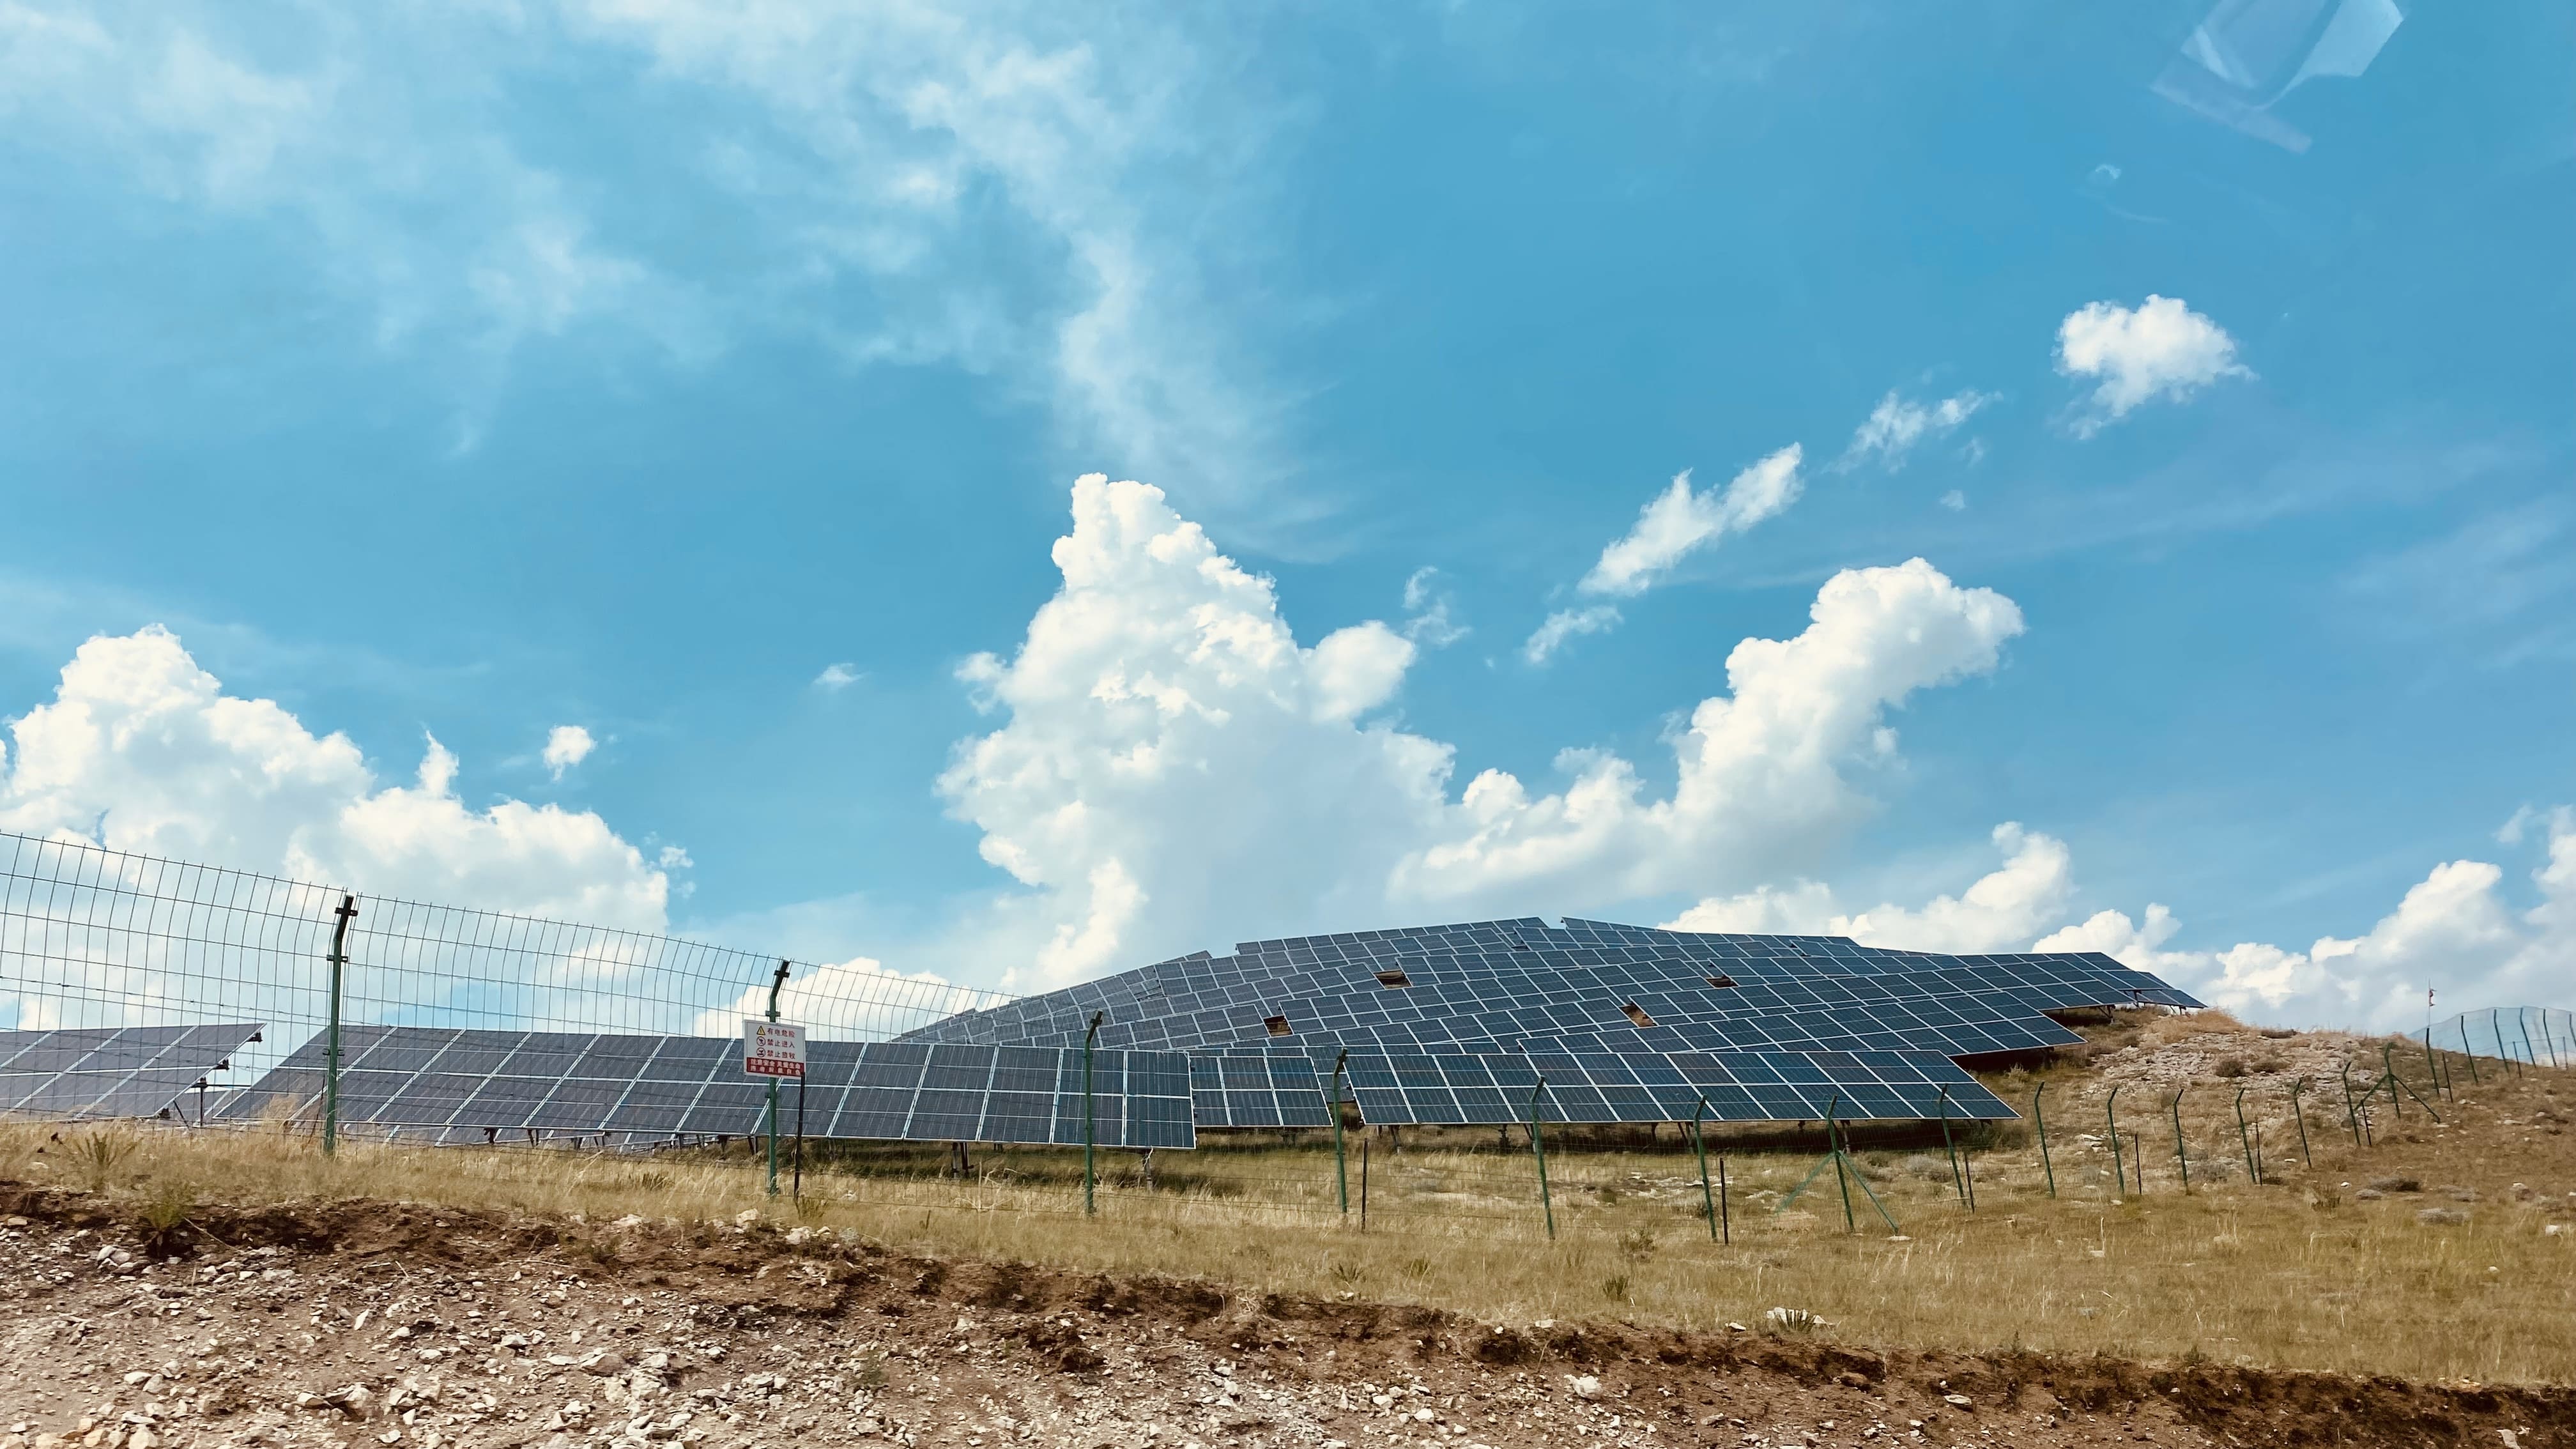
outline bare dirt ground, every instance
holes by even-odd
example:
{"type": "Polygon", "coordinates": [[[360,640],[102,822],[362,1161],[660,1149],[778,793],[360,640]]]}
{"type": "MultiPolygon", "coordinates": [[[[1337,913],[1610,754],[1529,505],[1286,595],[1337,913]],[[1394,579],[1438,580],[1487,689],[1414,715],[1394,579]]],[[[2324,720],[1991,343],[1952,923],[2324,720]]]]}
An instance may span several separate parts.
{"type": "Polygon", "coordinates": [[[2419,1383],[2198,1362],[2147,1364],[2103,1357],[1854,1350],[1764,1325],[1706,1335],[1593,1324],[1482,1324],[1430,1309],[1233,1292],[1204,1283],[945,1261],[759,1218],[678,1226],[366,1201],[245,1209],[199,1206],[159,1233],[111,1197],[0,1181],[0,1449],[188,1449],[217,1445],[576,1449],[650,1445],[758,1449],[814,1444],[950,1446],[1528,1446],[2428,1444],[2576,1445],[2576,1389],[2419,1383]]]}

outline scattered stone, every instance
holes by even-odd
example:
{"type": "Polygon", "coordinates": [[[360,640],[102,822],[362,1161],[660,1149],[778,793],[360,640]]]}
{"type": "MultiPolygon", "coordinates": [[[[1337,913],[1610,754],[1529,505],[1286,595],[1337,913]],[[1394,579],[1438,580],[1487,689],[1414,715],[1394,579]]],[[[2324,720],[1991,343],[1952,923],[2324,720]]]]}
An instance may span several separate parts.
{"type": "Polygon", "coordinates": [[[2391,1175],[2375,1178],[2368,1182],[2367,1188],[2382,1193],[2414,1193],[2422,1191],[2420,1180],[2412,1177],[2391,1175]]]}
{"type": "Polygon", "coordinates": [[[2470,1221],[2470,1214],[2464,1210],[2449,1208],[2424,1208],[2415,1213],[2418,1223],[2437,1226],[2454,1226],[2463,1225],[2470,1221]]]}
{"type": "Polygon", "coordinates": [[[1569,1377],[1568,1382],[1570,1390],[1576,1398],[1587,1401],[1597,1399],[1601,1393],[1601,1383],[1597,1377],[1589,1375],[1569,1377]]]}
{"type": "Polygon", "coordinates": [[[1943,1396],[1944,1402],[1954,1407],[1962,1409],[1968,1409],[1973,1407],[1973,1402],[1968,1396],[1957,1393],[1950,1393],[1943,1396]]]}

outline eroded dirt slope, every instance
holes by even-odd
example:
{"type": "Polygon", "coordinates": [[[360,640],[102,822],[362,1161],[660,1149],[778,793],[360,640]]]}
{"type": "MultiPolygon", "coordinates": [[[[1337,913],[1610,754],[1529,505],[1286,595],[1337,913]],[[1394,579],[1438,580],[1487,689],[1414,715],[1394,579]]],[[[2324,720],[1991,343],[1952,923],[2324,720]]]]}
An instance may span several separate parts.
{"type": "Polygon", "coordinates": [[[894,1443],[925,1446],[1443,1445],[2398,1444],[2576,1445],[2576,1390],[2447,1385],[2033,1355],[1879,1354],[1762,1330],[1698,1337],[1601,1325],[1490,1325],[1357,1303],[1233,1297],[1199,1283],[1107,1280],[1006,1265],[949,1264],[759,1222],[687,1226],[530,1220],[374,1202],[238,1213],[204,1206],[153,1243],[127,1209],[75,1192],[0,1185],[0,1449],[187,1449],[191,1446],[761,1446],[894,1443]]]}

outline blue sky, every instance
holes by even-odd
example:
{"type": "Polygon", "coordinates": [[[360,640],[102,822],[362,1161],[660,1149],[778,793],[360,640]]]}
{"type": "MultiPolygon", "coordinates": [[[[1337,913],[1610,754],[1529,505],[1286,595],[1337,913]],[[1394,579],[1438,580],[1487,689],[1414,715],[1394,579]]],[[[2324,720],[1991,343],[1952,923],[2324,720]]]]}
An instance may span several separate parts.
{"type": "Polygon", "coordinates": [[[2249,0],[2084,12],[2050,4],[1648,7],[732,7],[598,2],[446,8],[0,7],[0,718],[13,719],[0,822],[505,908],[608,909],[737,945],[1025,988],[1253,936],[1508,912],[1830,930],[1976,949],[2097,944],[2261,1016],[2400,1020],[2429,980],[2455,1005],[2576,1000],[2576,611],[2576,99],[2565,5],[2249,0]],[[1779,697],[1809,722],[1738,739],[1704,812],[1673,808],[1694,708],[1746,695],[1730,655],[1816,629],[1779,697]],[[1347,644],[1252,681],[1213,666],[1192,618],[1347,644]],[[1261,593],[1130,566],[1190,524],[1261,593]],[[1872,600],[1868,667],[1836,672],[1822,598],[1842,579],[1872,600]],[[390,790],[450,802],[396,845],[333,821],[390,790]],[[1040,638],[1070,533],[1098,546],[1103,582],[1040,638]],[[1561,791],[1620,761],[1634,798],[1587,835],[1561,791]],[[556,804],[572,846],[531,846],[497,803],[556,804]],[[305,737],[231,731],[218,700],[271,700],[305,737]],[[1479,816],[1469,782],[1509,773],[1530,809],[1479,816]],[[1166,703],[1159,727],[1101,704],[1110,679],[1166,703]],[[1095,472],[1161,493],[1095,492],[1085,534],[1073,480],[1095,472]],[[1532,656],[1553,614],[1596,626],[1532,656]],[[550,766],[542,747],[564,725],[592,743],[550,766]],[[429,734],[455,765],[418,781],[429,734]]]}

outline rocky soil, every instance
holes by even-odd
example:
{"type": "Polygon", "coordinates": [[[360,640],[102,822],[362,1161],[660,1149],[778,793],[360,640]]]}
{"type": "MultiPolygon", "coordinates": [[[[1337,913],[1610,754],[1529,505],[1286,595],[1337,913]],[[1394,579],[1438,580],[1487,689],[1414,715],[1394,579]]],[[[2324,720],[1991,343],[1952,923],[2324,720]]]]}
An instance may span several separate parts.
{"type": "Polygon", "coordinates": [[[90,1194],[0,1184],[0,1449],[193,1449],[210,1446],[780,1449],[809,1444],[948,1446],[1452,1446],[2305,1444],[2576,1444],[2576,1390],[2403,1383],[2228,1367],[1860,1350],[1805,1338],[1798,1324],[1764,1324],[1706,1339],[1606,1325],[1481,1325],[1426,1311],[1348,1303],[1236,1298],[1199,1283],[1107,1279],[910,1257],[755,1218],[722,1226],[542,1221],[375,1202],[238,1212],[202,1207],[160,1233],[90,1194]]]}

